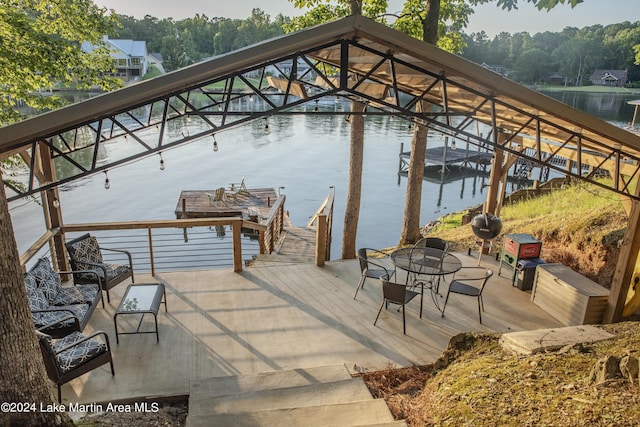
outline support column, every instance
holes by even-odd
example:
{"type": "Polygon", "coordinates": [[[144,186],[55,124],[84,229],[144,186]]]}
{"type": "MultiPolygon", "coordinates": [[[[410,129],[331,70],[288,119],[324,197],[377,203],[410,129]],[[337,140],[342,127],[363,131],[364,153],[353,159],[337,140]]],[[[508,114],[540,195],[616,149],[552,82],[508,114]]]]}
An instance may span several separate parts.
{"type": "MultiPolygon", "coordinates": [[[[632,198],[628,222],[613,278],[606,310],[603,319],[603,323],[611,323],[620,321],[635,268],[640,248],[640,202],[632,198]]],[[[640,194],[640,181],[636,186],[635,195],[640,194]]]]}
{"type": "MultiPolygon", "coordinates": [[[[503,163],[504,151],[500,148],[495,147],[493,158],[492,160],[489,181],[489,188],[487,193],[487,197],[484,210],[485,212],[494,214],[497,208],[499,197],[500,184],[503,173],[503,163]]],[[[498,139],[499,145],[502,146],[506,138],[505,133],[498,133],[498,139]]]]}
{"type": "MultiPolygon", "coordinates": [[[[70,267],[69,262],[66,256],[65,245],[65,235],[61,232],[55,233],[56,230],[60,230],[63,225],[63,219],[58,189],[55,187],[42,193],[43,207],[46,227],[55,232],[52,243],[50,241],[50,250],[52,257],[52,261],[59,271],[69,271],[70,267]]],[[[48,146],[44,144],[38,144],[38,153],[33,153],[33,155],[38,155],[40,160],[42,175],[45,182],[54,182],[56,178],[55,166],[48,146]]],[[[68,275],[63,275],[62,280],[69,280],[68,275]]]]}
{"type": "Polygon", "coordinates": [[[317,266],[321,267],[325,267],[325,262],[327,250],[327,215],[323,213],[319,213],[317,217],[316,237],[315,260],[317,266]]]}

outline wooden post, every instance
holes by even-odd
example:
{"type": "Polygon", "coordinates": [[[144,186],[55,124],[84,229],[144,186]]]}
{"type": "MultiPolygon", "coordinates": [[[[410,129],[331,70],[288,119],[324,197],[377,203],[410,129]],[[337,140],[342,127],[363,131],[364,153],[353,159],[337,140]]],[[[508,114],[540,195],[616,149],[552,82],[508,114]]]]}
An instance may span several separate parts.
{"type": "Polygon", "coordinates": [[[320,267],[324,267],[325,263],[326,253],[326,248],[327,240],[326,242],[327,230],[327,216],[324,212],[317,215],[316,240],[316,246],[315,251],[316,265],[320,267]]]}
{"type": "MultiPolygon", "coordinates": [[[[60,229],[63,225],[63,220],[60,205],[58,189],[55,187],[43,192],[43,207],[45,218],[45,223],[49,229],[60,229]]],[[[69,271],[70,267],[65,250],[65,239],[63,233],[56,233],[53,238],[50,249],[54,263],[60,271],[69,271]]],[[[43,179],[47,182],[56,182],[55,169],[49,147],[44,144],[38,144],[38,150],[41,163],[43,179]]],[[[68,280],[70,275],[66,274],[62,276],[62,280],[68,280]]],[[[38,155],[34,152],[33,155],[38,155]]]]}
{"type": "Polygon", "coordinates": [[[155,277],[155,272],[154,259],[153,252],[152,233],[152,229],[148,227],[148,235],[149,249],[150,257],[151,275],[155,277]]]}
{"type": "MultiPolygon", "coordinates": [[[[485,212],[495,213],[498,201],[498,193],[502,174],[503,154],[504,154],[503,150],[499,148],[495,148],[493,156],[489,181],[489,185],[485,207],[485,212]]],[[[506,136],[502,133],[500,133],[498,136],[500,145],[506,136]]]]}
{"type": "MultiPolygon", "coordinates": [[[[611,323],[620,321],[635,268],[640,248],[640,206],[640,201],[632,200],[631,212],[629,213],[628,223],[619,255],[611,286],[609,298],[603,320],[604,323],[611,323]]],[[[636,193],[640,190],[636,189],[636,193]]]]}
{"type": "Polygon", "coordinates": [[[232,235],[233,257],[233,268],[234,272],[242,272],[242,259],[241,236],[241,232],[242,220],[235,220],[232,224],[232,235]]]}

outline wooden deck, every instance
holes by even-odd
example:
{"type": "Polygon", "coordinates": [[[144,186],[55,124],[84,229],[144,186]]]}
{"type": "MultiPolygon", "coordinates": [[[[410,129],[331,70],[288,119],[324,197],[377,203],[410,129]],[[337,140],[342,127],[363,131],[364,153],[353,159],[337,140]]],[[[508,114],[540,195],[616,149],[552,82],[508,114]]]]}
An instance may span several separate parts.
{"type": "Polygon", "coordinates": [[[271,206],[278,197],[274,188],[253,188],[247,190],[248,194],[243,192],[233,195],[229,190],[223,200],[219,201],[211,201],[209,197],[215,195],[215,189],[209,190],[183,190],[180,194],[175,211],[177,219],[189,218],[220,217],[246,216],[249,217],[256,217],[265,216],[269,211],[271,206]]]}
{"type": "MultiPolygon", "coordinates": [[[[100,368],[62,387],[65,402],[92,403],[134,398],[188,395],[191,379],[340,364],[344,364],[353,372],[382,369],[388,366],[422,365],[434,362],[444,349],[452,336],[463,331],[491,331],[506,332],[556,327],[559,323],[530,302],[530,294],[512,286],[509,278],[494,275],[486,290],[483,324],[478,323],[476,302],[473,298],[451,297],[444,319],[425,294],[423,319],[418,318],[418,300],[407,306],[407,335],[402,335],[402,315],[393,309],[383,311],[377,325],[373,324],[381,299],[380,284],[373,280],[368,281],[354,301],[353,296],[360,274],[357,260],[328,262],[323,269],[310,263],[261,264],[238,273],[226,270],[162,273],[167,288],[168,312],[161,310],[158,316],[160,342],[151,334],[122,336],[119,345],[115,344],[113,315],[127,284],[122,284],[112,289],[112,302],[105,309],[98,307],[85,331],[104,330],[111,336],[116,373],[113,378],[107,366],[100,368]]],[[[136,327],[137,318],[119,318],[119,328],[136,327]]],[[[477,257],[458,254],[465,265],[476,265],[477,257]]],[[[485,256],[483,265],[498,270],[494,259],[485,256]]],[[[136,274],[136,281],[141,283],[155,280],[148,275],[136,274]]],[[[153,317],[148,315],[142,326],[153,326],[153,317]]]]}

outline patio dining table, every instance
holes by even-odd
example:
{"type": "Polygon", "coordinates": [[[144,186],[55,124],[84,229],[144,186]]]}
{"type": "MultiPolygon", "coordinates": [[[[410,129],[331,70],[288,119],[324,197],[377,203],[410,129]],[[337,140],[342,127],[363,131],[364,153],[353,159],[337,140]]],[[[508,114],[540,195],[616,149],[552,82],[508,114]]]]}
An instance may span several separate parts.
{"type": "Polygon", "coordinates": [[[462,263],[456,256],[450,253],[439,249],[428,247],[408,247],[395,250],[390,256],[393,263],[396,268],[407,272],[406,282],[408,286],[414,286],[418,283],[421,282],[428,286],[431,292],[433,302],[437,309],[441,311],[436,295],[438,295],[438,289],[441,277],[455,273],[461,269],[462,263]],[[423,276],[430,276],[434,278],[426,281],[420,279],[421,274],[423,276]],[[434,287],[434,279],[436,282],[434,287]]]}

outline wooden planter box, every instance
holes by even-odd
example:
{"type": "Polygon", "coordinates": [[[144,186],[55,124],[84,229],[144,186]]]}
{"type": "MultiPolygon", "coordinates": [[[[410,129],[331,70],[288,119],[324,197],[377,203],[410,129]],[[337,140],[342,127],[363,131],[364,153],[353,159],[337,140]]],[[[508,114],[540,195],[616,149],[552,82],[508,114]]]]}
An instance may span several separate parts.
{"type": "Polygon", "coordinates": [[[609,295],[609,290],[565,266],[561,264],[542,264],[537,266],[535,276],[531,299],[533,303],[537,305],[565,325],[601,324],[606,308],[609,295]]]}

